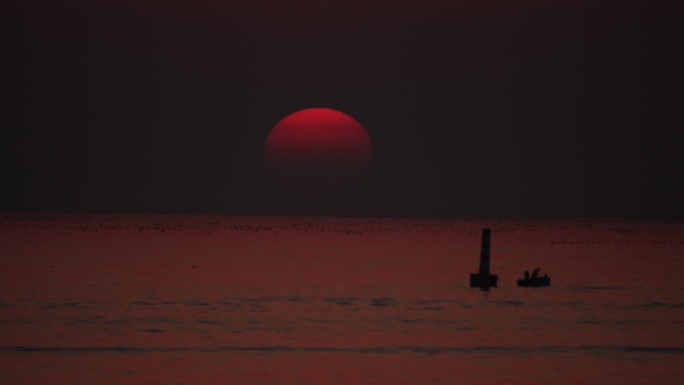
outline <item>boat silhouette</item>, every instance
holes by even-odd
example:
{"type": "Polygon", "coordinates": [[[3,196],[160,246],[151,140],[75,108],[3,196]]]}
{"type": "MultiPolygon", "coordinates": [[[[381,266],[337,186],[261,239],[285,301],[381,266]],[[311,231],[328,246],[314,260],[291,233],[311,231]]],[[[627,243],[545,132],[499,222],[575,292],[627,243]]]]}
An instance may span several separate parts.
{"type": "Polygon", "coordinates": [[[517,280],[517,287],[541,287],[550,286],[551,282],[551,278],[548,275],[544,274],[544,276],[538,276],[539,269],[536,269],[530,278],[528,271],[525,272],[525,277],[517,280]]]}

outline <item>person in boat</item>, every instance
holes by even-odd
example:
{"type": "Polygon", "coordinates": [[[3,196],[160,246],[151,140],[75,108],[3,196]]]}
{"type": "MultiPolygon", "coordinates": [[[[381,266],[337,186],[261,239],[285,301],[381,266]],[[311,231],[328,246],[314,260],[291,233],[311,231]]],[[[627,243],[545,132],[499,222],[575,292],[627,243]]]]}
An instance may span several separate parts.
{"type": "Polygon", "coordinates": [[[530,277],[529,271],[527,270],[525,270],[524,275],[525,282],[526,281],[528,281],[530,277]]]}
{"type": "Polygon", "coordinates": [[[532,279],[537,279],[538,277],[538,273],[539,275],[540,268],[535,268],[537,269],[533,270],[532,277],[532,279]]]}

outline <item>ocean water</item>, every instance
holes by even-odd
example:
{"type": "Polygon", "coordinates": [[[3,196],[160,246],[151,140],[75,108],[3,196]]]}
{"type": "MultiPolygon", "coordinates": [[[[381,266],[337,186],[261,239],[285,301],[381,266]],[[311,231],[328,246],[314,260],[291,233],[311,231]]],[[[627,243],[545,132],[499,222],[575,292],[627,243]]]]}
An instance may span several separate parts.
{"type": "Polygon", "coordinates": [[[4,215],[0,216],[0,384],[494,384],[676,384],[684,382],[684,221],[429,219],[193,216],[78,215],[4,215]],[[468,287],[469,273],[477,271],[482,227],[492,228],[492,272],[499,275],[499,287],[486,290],[468,287]],[[553,279],[551,288],[517,288],[515,280],[538,266],[553,279]]]}

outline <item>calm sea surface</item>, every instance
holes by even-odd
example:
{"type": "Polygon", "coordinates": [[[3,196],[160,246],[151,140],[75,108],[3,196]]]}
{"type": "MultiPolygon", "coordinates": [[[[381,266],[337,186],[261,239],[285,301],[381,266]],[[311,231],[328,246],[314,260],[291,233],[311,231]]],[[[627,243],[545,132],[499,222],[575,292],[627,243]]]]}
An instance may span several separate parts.
{"type": "Polygon", "coordinates": [[[0,215],[0,384],[12,384],[624,384],[683,384],[684,380],[684,221],[504,220],[192,216],[138,216],[8,215],[0,215]],[[492,272],[500,276],[499,287],[487,291],[468,287],[469,273],[477,271],[482,227],[492,228],[492,272]],[[538,266],[554,280],[550,288],[517,288],[515,280],[538,266]]]}

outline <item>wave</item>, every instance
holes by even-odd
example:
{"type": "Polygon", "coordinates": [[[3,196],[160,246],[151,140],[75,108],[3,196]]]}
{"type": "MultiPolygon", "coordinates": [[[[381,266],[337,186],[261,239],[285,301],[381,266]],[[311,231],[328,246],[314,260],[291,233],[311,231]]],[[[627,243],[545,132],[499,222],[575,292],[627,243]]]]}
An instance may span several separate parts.
{"type": "Polygon", "coordinates": [[[648,302],[643,304],[637,307],[649,309],[650,308],[666,308],[679,309],[684,308],[684,303],[668,303],[657,301],[651,301],[653,302],[648,302]]]}
{"type": "Polygon", "coordinates": [[[371,306],[380,307],[391,306],[396,305],[398,301],[396,299],[389,297],[382,297],[384,298],[373,299],[370,304],[371,306]]]}
{"type": "Polygon", "coordinates": [[[582,286],[577,288],[578,290],[589,291],[614,290],[622,290],[626,289],[624,287],[616,286],[582,286]]]}
{"type": "Polygon", "coordinates": [[[393,346],[343,347],[292,346],[279,345],[272,346],[230,346],[208,347],[143,347],[121,346],[75,347],[57,346],[0,346],[0,352],[9,353],[13,352],[78,353],[105,353],[109,352],[124,353],[165,353],[188,352],[263,352],[286,353],[349,353],[372,354],[404,354],[408,353],[421,354],[447,354],[451,353],[462,354],[495,353],[516,354],[569,353],[628,354],[640,353],[645,354],[684,354],[684,346],[647,346],[625,345],[590,345],[568,346],[554,345],[538,346],[393,346]]]}

